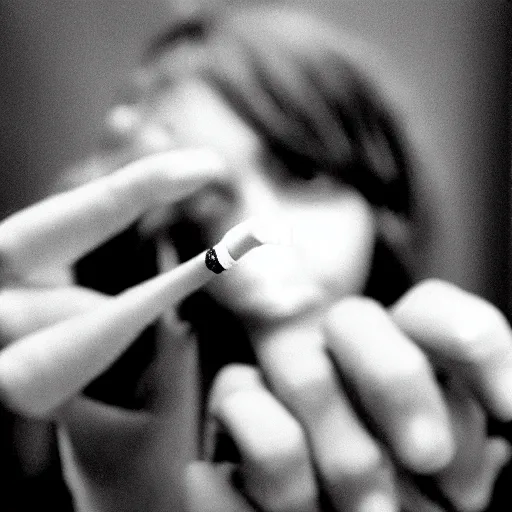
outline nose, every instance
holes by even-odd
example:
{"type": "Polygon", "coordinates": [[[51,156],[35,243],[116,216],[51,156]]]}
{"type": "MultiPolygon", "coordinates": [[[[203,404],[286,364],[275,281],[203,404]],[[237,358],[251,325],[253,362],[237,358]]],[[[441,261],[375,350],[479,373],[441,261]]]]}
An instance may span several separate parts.
{"type": "Polygon", "coordinates": [[[269,177],[258,171],[252,170],[246,170],[241,172],[238,182],[238,220],[243,220],[244,218],[257,217],[275,218],[276,221],[284,215],[286,210],[286,205],[279,190],[269,177]]]}
{"type": "Polygon", "coordinates": [[[244,257],[234,270],[212,283],[209,289],[220,302],[225,304],[242,318],[261,329],[295,320],[313,312],[323,303],[324,297],[323,291],[319,283],[311,278],[310,274],[305,272],[301,257],[295,243],[295,219],[293,203],[289,201],[285,192],[278,184],[272,182],[272,178],[259,173],[244,172],[238,182],[235,206],[236,216],[230,218],[229,225],[253,217],[264,217],[266,222],[270,222],[270,228],[276,226],[278,232],[282,230],[283,244],[269,244],[244,257]],[[288,237],[288,227],[291,231],[288,237]]]}

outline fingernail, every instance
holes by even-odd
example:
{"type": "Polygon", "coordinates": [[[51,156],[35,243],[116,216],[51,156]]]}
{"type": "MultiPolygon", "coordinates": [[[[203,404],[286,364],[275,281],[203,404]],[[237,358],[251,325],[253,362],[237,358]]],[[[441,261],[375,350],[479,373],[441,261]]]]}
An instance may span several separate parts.
{"type": "Polygon", "coordinates": [[[441,423],[430,416],[422,415],[416,415],[411,419],[406,427],[404,443],[404,455],[410,468],[421,473],[430,473],[438,470],[446,466],[453,457],[454,447],[453,439],[448,429],[440,424],[441,423]]]}
{"type": "Polygon", "coordinates": [[[357,508],[357,512],[395,512],[398,510],[395,499],[387,493],[380,491],[376,491],[367,495],[362,499],[357,508]]]}

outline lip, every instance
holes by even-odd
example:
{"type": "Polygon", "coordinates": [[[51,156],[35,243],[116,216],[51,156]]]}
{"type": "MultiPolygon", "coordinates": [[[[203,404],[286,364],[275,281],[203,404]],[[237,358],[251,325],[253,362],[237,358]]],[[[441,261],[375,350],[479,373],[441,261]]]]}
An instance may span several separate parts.
{"type": "Polygon", "coordinates": [[[270,325],[284,323],[289,321],[309,314],[319,308],[325,301],[325,294],[318,288],[312,285],[304,284],[298,284],[279,287],[265,287],[252,289],[250,294],[245,295],[244,300],[239,302],[236,306],[236,312],[252,324],[263,325],[270,325]]]}
{"type": "Polygon", "coordinates": [[[327,296],[326,291],[317,280],[304,269],[293,250],[279,246],[263,246],[245,256],[233,270],[212,281],[210,290],[232,311],[243,318],[257,324],[267,324],[280,323],[303,315],[316,309],[325,303],[327,296]]]}

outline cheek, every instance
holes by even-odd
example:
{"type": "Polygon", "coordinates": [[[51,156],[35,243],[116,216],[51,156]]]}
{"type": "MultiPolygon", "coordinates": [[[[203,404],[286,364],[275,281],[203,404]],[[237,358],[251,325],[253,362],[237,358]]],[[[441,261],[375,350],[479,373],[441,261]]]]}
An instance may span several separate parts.
{"type": "Polygon", "coordinates": [[[363,291],[370,270],[375,234],[374,219],[370,208],[360,196],[353,192],[333,197],[323,198],[323,201],[282,205],[281,213],[289,217],[293,227],[292,247],[269,246],[258,249],[248,254],[233,271],[223,274],[209,284],[209,289],[218,299],[236,312],[256,318],[293,316],[315,305],[329,304],[345,295],[359,293],[363,291]]]}
{"type": "Polygon", "coordinates": [[[329,202],[325,204],[302,208],[295,216],[296,230],[294,234],[294,245],[304,271],[321,286],[331,299],[336,299],[348,294],[362,293],[369,274],[371,265],[375,238],[375,225],[372,210],[363,198],[355,193],[347,193],[342,200],[329,202]]]}

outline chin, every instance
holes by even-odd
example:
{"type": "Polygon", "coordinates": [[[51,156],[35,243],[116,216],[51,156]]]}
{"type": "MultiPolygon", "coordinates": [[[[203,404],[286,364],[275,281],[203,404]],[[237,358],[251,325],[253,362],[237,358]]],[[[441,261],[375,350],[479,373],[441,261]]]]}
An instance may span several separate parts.
{"type": "Polygon", "coordinates": [[[256,324],[265,324],[280,323],[303,317],[319,308],[325,303],[324,294],[317,288],[313,286],[287,286],[280,287],[276,286],[274,289],[252,290],[244,294],[240,294],[239,300],[232,301],[229,308],[241,317],[247,319],[256,324]]]}

